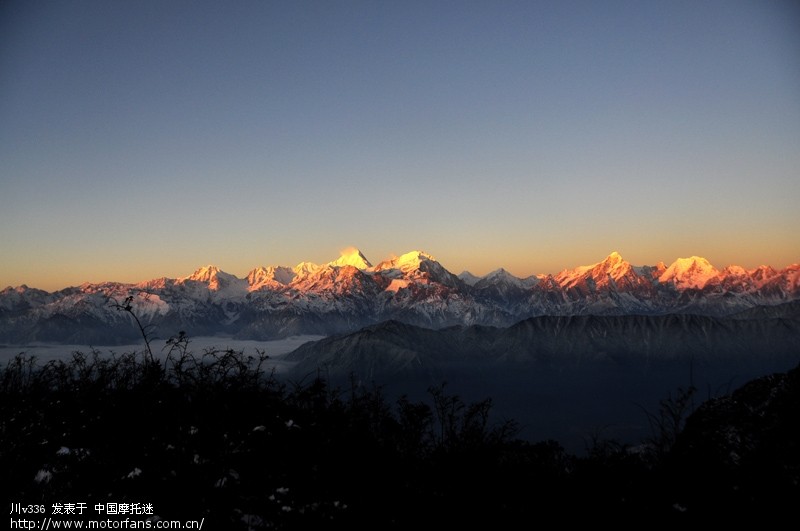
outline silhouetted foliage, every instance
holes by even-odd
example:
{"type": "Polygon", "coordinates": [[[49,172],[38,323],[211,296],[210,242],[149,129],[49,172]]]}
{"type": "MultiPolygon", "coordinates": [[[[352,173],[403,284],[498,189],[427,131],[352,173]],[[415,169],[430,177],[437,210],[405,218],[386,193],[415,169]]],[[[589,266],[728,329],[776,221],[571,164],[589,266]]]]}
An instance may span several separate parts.
{"type": "Polygon", "coordinates": [[[686,421],[693,409],[693,396],[697,389],[693,385],[686,388],[678,388],[675,397],[670,393],[667,398],[660,401],[657,413],[645,411],[652,431],[652,436],[649,441],[653,449],[661,455],[665,454],[672,450],[678,436],[683,429],[686,421]]]}
{"type": "MultiPolygon", "coordinates": [[[[472,470],[470,458],[489,446],[502,444],[511,432],[488,429],[489,401],[468,405],[437,390],[434,401],[452,404],[446,441],[434,435],[434,415],[430,405],[402,397],[394,404],[387,400],[379,387],[352,386],[347,392],[331,388],[319,377],[306,384],[280,382],[263,368],[266,355],[247,356],[240,352],[208,350],[197,357],[188,352],[185,336],[168,341],[166,361],[151,360],[150,353],[105,357],[96,351],[38,365],[33,358],[20,355],[7,364],[0,379],[0,459],[4,494],[15,500],[61,500],[67,498],[153,502],[160,517],[207,518],[228,528],[291,527],[297,522],[321,524],[330,521],[359,525],[374,521],[409,523],[421,518],[421,508],[433,505],[453,486],[454,477],[439,477],[438,456],[448,455],[447,470],[472,470]]],[[[479,476],[469,483],[477,488],[479,476]]]]}
{"type": "MultiPolygon", "coordinates": [[[[666,399],[653,419],[657,437],[637,447],[595,438],[582,458],[568,454],[556,441],[533,443],[516,439],[515,422],[492,423],[490,399],[469,404],[446,392],[446,385],[429,388],[430,401],[389,400],[380,387],[333,388],[319,376],[306,383],[284,382],[265,369],[266,354],[251,356],[231,350],[191,354],[185,334],[168,340],[165,361],[154,360],[148,353],[105,356],[96,351],[41,365],[23,354],[8,362],[0,375],[0,479],[3,499],[46,504],[63,501],[153,503],[160,518],[205,519],[211,529],[291,529],[295,528],[416,529],[422,525],[503,527],[520,521],[535,522],[547,515],[574,522],[587,516],[642,523],[641,517],[679,522],[704,512],[702,500],[713,487],[713,510],[753,512],[764,506],[780,512],[782,502],[798,494],[797,373],[781,382],[781,392],[764,417],[735,402],[717,401],[701,408],[684,426],[691,390],[666,399]],[[746,441],[725,438],[739,418],[744,418],[746,441]],[[752,483],[776,480],[767,500],[752,483]]],[[[774,389],[764,384],[749,394],[766,403],[774,389]]]]}

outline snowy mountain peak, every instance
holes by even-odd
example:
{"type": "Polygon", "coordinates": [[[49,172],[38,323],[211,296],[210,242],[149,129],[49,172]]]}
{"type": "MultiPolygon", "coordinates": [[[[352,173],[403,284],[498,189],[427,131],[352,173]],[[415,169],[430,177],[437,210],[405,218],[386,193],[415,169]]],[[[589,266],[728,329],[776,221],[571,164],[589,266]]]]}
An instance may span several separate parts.
{"type": "Polygon", "coordinates": [[[279,287],[289,285],[297,274],[290,268],[282,266],[270,266],[268,267],[259,267],[249,272],[246,279],[249,286],[250,291],[254,291],[266,287],[279,287]]]}
{"type": "Polygon", "coordinates": [[[617,280],[621,277],[630,273],[633,269],[630,263],[624,260],[618,252],[613,251],[602,261],[594,265],[591,270],[597,274],[604,275],[608,275],[617,280]]]}
{"type": "Polygon", "coordinates": [[[563,288],[568,289],[586,285],[588,281],[592,286],[599,287],[607,286],[611,280],[618,282],[627,277],[633,284],[637,284],[640,280],[630,263],[626,262],[618,252],[614,251],[603,260],[597,263],[586,266],[581,266],[575,269],[562,271],[555,278],[556,282],[563,288]]]}
{"type": "Polygon", "coordinates": [[[320,270],[323,266],[310,262],[304,262],[306,261],[300,263],[292,269],[296,276],[304,276],[315,273],[320,270]]]}
{"type": "Polygon", "coordinates": [[[728,277],[726,276],[741,277],[747,277],[748,273],[743,267],[736,265],[730,265],[722,270],[722,275],[728,277]]]}
{"type": "Polygon", "coordinates": [[[501,267],[487,274],[483,279],[499,281],[503,280],[506,281],[511,281],[515,283],[521,282],[521,280],[510,273],[501,267]]]}
{"type": "Polygon", "coordinates": [[[397,260],[396,266],[403,270],[406,268],[418,268],[421,263],[425,261],[431,261],[436,262],[436,259],[432,256],[422,251],[417,251],[415,250],[400,256],[397,260]]]}
{"type": "Polygon", "coordinates": [[[213,265],[209,265],[197,269],[191,276],[180,278],[176,281],[181,284],[192,281],[208,285],[209,290],[216,291],[222,290],[226,288],[238,289],[246,282],[233,275],[225,272],[213,265]]]}
{"type": "Polygon", "coordinates": [[[393,269],[397,269],[404,273],[419,269],[421,264],[428,261],[432,262],[436,262],[435,258],[424,252],[415,250],[402,255],[398,257],[391,258],[380,263],[373,269],[376,271],[381,271],[393,269]]]}
{"type": "Polygon", "coordinates": [[[701,289],[710,281],[718,277],[720,273],[709,261],[702,257],[694,256],[687,258],[680,258],[671,264],[658,279],[660,283],[671,283],[680,289],[685,289],[690,288],[697,289],[701,289]]]}
{"type": "Polygon", "coordinates": [[[470,272],[465,270],[457,276],[463,282],[468,285],[473,286],[481,279],[470,272]]]}
{"type": "Polygon", "coordinates": [[[213,265],[208,265],[199,268],[193,273],[187,277],[180,278],[181,281],[188,281],[186,280],[208,283],[217,277],[222,271],[217,267],[213,265]]]}
{"type": "MultiPolygon", "coordinates": [[[[432,283],[454,288],[463,284],[457,277],[448,271],[432,256],[422,251],[417,250],[386,260],[380,263],[370,270],[374,273],[379,273],[382,278],[401,279],[405,282],[412,282],[418,285],[428,285],[432,283]]],[[[399,283],[394,283],[392,289],[397,287],[399,283]]]]}
{"type": "Polygon", "coordinates": [[[341,251],[341,256],[336,260],[328,264],[328,265],[341,267],[347,265],[353,266],[361,270],[371,269],[372,265],[360,251],[360,250],[354,247],[350,247],[341,251]]]}
{"type": "Polygon", "coordinates": [[[765,281],[773,277],[779,273],[773,268],[767,265],[762,265],[748,272],[755,281],[765,281]]]}
{"type": "Polygon", "coordinates": [[[617,253],[611,253],[604,263],[608,266],[609,274],[615,278],[626,275],[633,270],[632,265],[626,261],[617,253]]]}
{"type": "Polygon", "coordinates": [[[486,287],[493,286],[507,290],[512,288],[524,289],[532,284],[526,284],[526,282],[510,273],[503,268],[499,268],[484,276],[480,281],[475,284],[475,287],[479,289],[485,289],[486,287]]]}

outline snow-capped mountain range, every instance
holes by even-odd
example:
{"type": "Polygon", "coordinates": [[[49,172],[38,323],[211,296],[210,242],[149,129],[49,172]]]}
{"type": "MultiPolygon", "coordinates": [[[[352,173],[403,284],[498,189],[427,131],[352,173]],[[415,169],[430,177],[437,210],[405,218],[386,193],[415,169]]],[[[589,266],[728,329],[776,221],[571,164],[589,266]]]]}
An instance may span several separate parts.
{"type": "Polygon", "coordinates": [[[350,248],[328,264],[301,263],[294,267],[274,266],[255,268],[243,279],[209,265],[178,279],[161,278],[134,284],[113,283],[86,284],[51,293],[24,286],[0,290],[0,341],[15,343],[34,341],[100,344],[122,343],[137,339],[130,315],[114,306],[131,295],[133,311],[154,335],[166,338],[182,330],[191,335],[229,334],[242,339],[272,339],[298,334],[329,334],[347,332],[389,319],[434,328],[473,324],[508,326],[523,319],[544,315],[610,315],[686,313],[723,317],[761,306],[772,306],[800,299],[800,263],[778,271],[766,265],[750,271],[733,265],[719,271],[702,257],[680,258],[670,265],[632,266],[615,251],[600,262],[550,275],[540,275],[519,279],[501,268],[480,278],[465,271],[456,277],[426,252],[414,251],[372,265],[358,249],[350,248]]]}

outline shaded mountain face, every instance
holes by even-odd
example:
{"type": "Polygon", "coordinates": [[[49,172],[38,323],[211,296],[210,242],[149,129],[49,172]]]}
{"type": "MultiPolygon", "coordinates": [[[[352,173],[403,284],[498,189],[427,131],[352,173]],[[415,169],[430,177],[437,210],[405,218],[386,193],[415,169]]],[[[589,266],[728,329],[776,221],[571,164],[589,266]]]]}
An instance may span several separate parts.
{"type": "Polygon", "coordinates": [[[602,428],[602,437],[634,443],[653,434],[644,411],[658,411],[660,401],[682,387],[696,386],[698,403],[704,398],[717,396],[753,378],[792,367],[800,361],[800,314],[795,302],[782,308],[783,317],[747,316],[720,318],[687,314],[616,316],[543,316],[526,319],[509,327],[459,326],[433,330],[392,320],[351,332],[304,344],[286,357],[294,365],[286,377],[299,381],[319,373],[336,385],[376,383],[390,395],[409,393],[448,382],[448,389],[470,401],[492,396],[495,412],[501,418],[515,418],[524,428],[523,436],[532,440],[553,438],[577,452],[602,428]]]}
{"type": "Polygon", "coordinates": [[[466,365],[475,369],[502,367],[570,368],[595,364],[611,366],[654,364],[677,361],[702,364],[720,362],[731,364],[800,358],[800,307],[793,304],[790,318],[718,318],[685,314],[653,316],[547,316],[530,318],[506,328],[479,326],[455,327],[433,330],[394,321],[379,323],[352,333],[334,336],[305,344],[290,354],[287,359],[297,363],[294,370],[300,374],[322,369],[330,376],[343,377],[354,374],[362,378],[380,376],[393,377],[399,374],[434,374],[451,365],[466,365]]]}
{"type": "Polygon", "coordinates": [[[373,265],[358,249],[345,249],[339,258],[323,265],[305,262],[294,267],[276,266],[254,268],[243,280],[209,264],[188,276],[176,279],[161,278],[134,284],[111,283],[88,284],[51,293],[22,286],[0,290],[0,341],[15,343],[34,341],[74,342],[78,339],[95,344],[124,343],[136,338],[136,329],[131,326],[130,317],[116,310],[112,303],[133,296],[132,308],[145,325],[152,325],[155,334],[166,338],[181,330],[191,335],[229,334],[242,339],[274,339],[297,334],[333,334],[353,331],[388,319],[431,328],[474,325],[507,326],[529,317],[545,315],[655,315],[673,313],[725,316],[800,299],[800,266],[794,264],[779,272],[767,266],[748,271],[734,265],[719,271],[700,256],[677,260],[671,265],[633,266],[615,252],[597,263],[553,274],[519,279],[501,268],[481,278],[464,272],[458,277],[424,251],[413,251],[373,265]]]}

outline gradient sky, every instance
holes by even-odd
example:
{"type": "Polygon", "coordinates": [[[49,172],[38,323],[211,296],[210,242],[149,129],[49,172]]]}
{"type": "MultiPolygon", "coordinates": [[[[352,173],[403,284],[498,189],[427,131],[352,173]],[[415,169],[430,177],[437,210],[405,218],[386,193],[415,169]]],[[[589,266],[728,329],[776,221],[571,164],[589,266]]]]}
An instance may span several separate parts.
{"type": "Polygon", "coordinates": [[[358,246],[373,262],[414,249],[426,250],[456,274],[466,268],[479,275],[501,266],[522,277],[597,262],[614,249],[636,265],[698,254],[718,266],[770,264],[778,268],[800,261],[800,9],[796,1],[491,2],[350,2],[8,1],[0,4],[0,286],[25,284],[51,290],[90,281],[137,281],[160,276],[180,277],[209,262],[240,276],[256,266],[330,261],[346,246],[358,246]]]}

